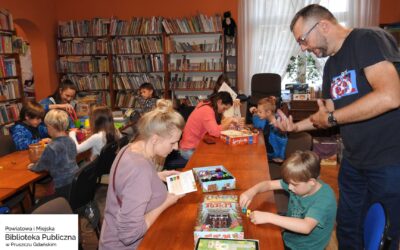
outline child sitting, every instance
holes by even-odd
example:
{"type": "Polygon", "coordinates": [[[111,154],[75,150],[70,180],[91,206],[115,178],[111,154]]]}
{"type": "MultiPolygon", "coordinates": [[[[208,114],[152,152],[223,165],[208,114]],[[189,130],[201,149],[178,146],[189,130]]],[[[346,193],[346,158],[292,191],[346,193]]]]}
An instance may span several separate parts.
{"type": "Polygon", "coordinates": [[[29,145],[42,141],[46,143],[50,141],[48,137],[47,128],[42,122],[42,120],[45,114],[45,110],[40,104],[33,101],[28,101],[30,102],[25,103],[20,112],[20,121],[18,122],[10,128],[10,132],[17,150],[24,150],[28,149],[29,145]]]}
{"type": "Polygon", "coordinates": [[[297,151],[284,162],[282,172],[283,180],[269,180],[261,182],[252,187],[240,195],[240,207],[247,209],[256,194],[268,191],[283,189],[290,194],[287,216],[282,216],[268,212],[254,211],[250,213],[251,222],[255,224],[261,224],[270,223],[284,228],[283,237],[285,249],[325,249],[329,241],[334,225],[337,207],[335,195],[332,189],[328,185],[318,178],[320,171],[320,162],[318,156],[314,153],[310,151],[297,151]]]}
{"type": "Polygon", "coordinates": [[[285,154],[287,142],[287,135],[274,127],[276,120],[276,99],[273,95],[259,100],[257,108],[254,107],[250,108],[250,112],[253,114],[253,124],[255,128],[259,128],[263,129],[263,132],[268,156],[268,160],[276,162],[282,162],[285,158],[285,154]]]}
{"type": "Polygon", "coordinates": [[[64,111],[57,109],[53,109],[48,112],[44,120],[48,130],[48,134],[52,137],[52,140],[46,147],[37,163],[28,165],[29,169],[35,172],[48,171],[53,179],[55,188],[56,195],[68,198],[70,189],[70,185],[78,168],[76,161],[77,152],[75,144],[67,135],[66,131],[69,123],[68,118],[68,114],[64,111]]]}
{"type": "Polygon", "coordinates": [[[139,90],[140,95],[138,98],[136,103],[136,107],[141,114],[148,112],[154,109],[156,105],[157,98],[156,95],[155,90],[152,84],[147,82],[140,85],[139,90]]]}
{"type": "Polygon", "coordinates": [[[110,108],[106,106],[96,106],[91,110],[90,117],[90,124],[92,135],[83,142],[79,144],[76,138],[76,130],[69,131],[69,135],[75,143],[77,148],[77,152],[80,153],[85,151],[91,149],[91,155],[90,160],[94,160],[100,153],[103,147],[107,144],[116,141],[121,137],[119,131],[115,128],[114,123],[113,116],[110,108]]]}

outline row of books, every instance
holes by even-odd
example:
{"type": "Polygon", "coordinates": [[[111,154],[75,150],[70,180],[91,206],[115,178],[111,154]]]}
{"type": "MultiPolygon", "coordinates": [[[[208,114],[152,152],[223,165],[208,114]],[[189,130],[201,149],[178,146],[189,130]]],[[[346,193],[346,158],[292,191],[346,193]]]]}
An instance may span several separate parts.
{"type": "Polygon", "coordinates": [[[136,99],[137,101],[138,96],[136,93],[130,92],[125,93],[121,92],[118,92],[116,96],[115,103],[116,106],[120,108],[135,108],[135,105],[137,105],[136,99]]]}
{"type": "Polygon", "coordinates": [[[231,63],[228,61],[227,60],[225,70],[228,72],[232,72],[236,71],[236,63],[231,63]]]}
{"type": "Polygon", "coordinates": [[[235,45],[231,44],[228,44],[226,48],[225,47],[226,55],[229,56],[236,56],[236,50],[235,45]]]}
{"type": "Polygon", "coordinates": [[[107,57],[95,57],[91,56],[81,57],[60,57],[57,63],[57,69],[59,73],[90,73],[109,72],[109,63],[107,57]]]}
{"type": "Polygon", "coordinates": [[[167,48],[169,52],[179,53],[188,52],[222,52],[222,37],[219,38],[221,39],[217,39],[212,43],[207,43],[207,40],[202,43],[198,43],[180,42],[177,41],[167,42],[167,48]]]}
{"type": "Polygon", "coordinates": [[[113,54],[144,53],[162,53],[163,50],[162,45],[162,37],[143,37],[137,38],[127,37],[122,38],[118,38],[111,41],[111,50],[113,54]]]}
{"type": "Polygon", "coordinates": [[[161,34],[162,32],[162,27],[161,23],[162,21],[162,17],[156,17],[154,16],[149,18],[137,17],[133,17],[130,21],[123,20],[119,20],[115,18],[111,19],[110,31],[110,35],[128,35],[161,34]]]}
{"type": "Polygon", "coordinates": [[[9,123],[9,122],[18,121],[19,119],[19,114],[22,107],[22,103],[8,103],[10,104],[6,104],[0,105],[0,124],[9,123]]]}
{"type": "Polygon", "coordinates": [[[0,77],[12,77],[17,76],[16,63],[16,62],[14,58],[9,58],[1,56],[0,57],[0,77]]]}
{"type": "Polygon", "coordinates": [[[215,82],[199,81],[192,81],[178,82],[172,81],[171,80],[170,85],[174,86],[175,89],[213,89],[215,86],[215,82]]]}
{"type": "Polygon", "coordinates": [[[177,99],[179,99],[181,103],[186,105],[189,106],[195,106],[202,100],[198,97],[200,96],[177,96],[177,99]]]}
{"type": "Polygon", "coordinates": [[[77,87],[79,91],[90,90],[104,90],[109,88],[109,76],[104,74],[93,74],[91,75],[66,75],[62,78],[64,79],[68,79],[72,81],[77,87]]]}
{"type": "Polygon", "coordinates": [[[164,89],[164,83],[163,85],[164,80],[163,76],[154,74],[126,74],[122,75],[114,75],[113,78],[114,85],[114,89],[119,90],[138,90],[141,84],[146,82],[151,83],[154,87],[156,89],[164,89]]]}
{"type": "Polygon", "coordinates": [[[99,36],[104,36],[108,35],[108,32],[110,24],[110,19],[104,18],[94,18],[90,20],[81,20],[59,21],[58,24],[58,37],[78,37],[99,36]]]}
{"type": "Polygon", "coordinates": [[[118,56],[113,58],[113,66],[114,72],[158,72],[163,71],[163,59],[161,55],[157,55],[149,54],[151,55],[146,55],[138,57],[132,56],[118,56]]]}
{"type": "Polygon", "coordinates": [[[13,18],[11,13],[8,10],[4,9],[0,9],[0,29],[3,30],[14,30],[13,22],[13,18]]]}
{"type": "Polygon", "coordinates": [[[12,38],[12,36],[2,36],[0,32],[0,54],[3,53],[13,53],[12,38]]]}
{"type": "Polygon", "coordinates": [[[0,80],[0,97],[2,97],[6,99],[15,99],[20,98],[19,83],[17,79],[9,79],[2,82],[0,80]]]}
{"type": "Polygon", "coordinates": [[[76,100],[77,103],[93,103],[110,106],[111,105],[110,94],[108,91],[88,92],[84,92],[84,91],[78,93],[75,100],[76,100]]]}
{"type": "Polygon", "coordinates": [[[107,39],[92,39],[72,38],[74,39],[62,40],[57,40],[58,55],[80,55],[101,54],[109,54],[109,48],[107,39]]]}
{"type": "Polygon", "coordinates": [[[190,59],[178,59],[177,58],[176,63],[171,62],[170,64],[169,62],[169,70],[172,71],[222,71],[223,69],[223,63],[221,59],[220,58],[218,62],[213,59],[204,59],[203,62],[190,62],[190,59]]]}
{"type": "Polygon", "coordinates": [[[221,16],[217,15],[209,17],[203,14],[199,14],[192,17],[177,19],[172,19],[166,18],[161,21],[166,32],[166,33],[170,34],[177,33],[175,34],[186,33],[191,33],[214,32],[222,32],[222,27],[221,16]]]}

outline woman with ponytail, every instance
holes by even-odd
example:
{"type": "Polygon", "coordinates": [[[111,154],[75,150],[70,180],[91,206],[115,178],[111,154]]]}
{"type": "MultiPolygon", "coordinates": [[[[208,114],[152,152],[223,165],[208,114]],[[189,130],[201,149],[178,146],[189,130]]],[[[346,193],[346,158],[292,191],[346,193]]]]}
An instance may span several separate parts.
{"type": "Polygon", "coordinates": [[[124,147],[116,157],[111,170],[106,202],[105,212],[99,246],[100,250],[111,249],[137,249],[145,233],[165,209],[177,202],[183,195],[175,195],[168,192],[164,183],[167,176],[178,173],[174,171],[157,172],[154,162],[155,157],[165,157],[174,149],[178,149],[178,144],[184,125],[184,118],[173,109],[171,101],[159,99],[155,109],[143,115],[137,124],[138,134],[136,140],[124,147]]]}
{"type": "MultiPolygon", "coordinates": [[[[180,152],[183,158],[187,160],[190,158],[200,141],[207,132],[210,136],[219,137],[222,130],[227,130],[231,124],[239,124],[240,119],[238,118],[228,117],[221,120],[222,114],[232,106],[233,102],[231,95],[228,92],[222,91],[212,95],[209,100],[206,100],[199,103],[189,117],[183,133],[182,139],[180,143],[180,152]],[[218,124],[220,120],[222,124],[218,124]]],[[[240,124],[242,126],[245,124],[240,124]]]]}

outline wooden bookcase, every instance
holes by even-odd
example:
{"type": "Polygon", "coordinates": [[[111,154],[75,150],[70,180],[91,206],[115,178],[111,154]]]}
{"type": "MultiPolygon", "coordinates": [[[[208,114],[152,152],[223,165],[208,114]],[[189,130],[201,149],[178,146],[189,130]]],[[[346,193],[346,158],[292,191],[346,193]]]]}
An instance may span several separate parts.
{"type": "Polygon", "coordinates": [[[237,89],[238,85],[237,80],[238,79],[237,68],[238,59],[237,54],[238,49],[237,44],[237,34],[234,35],[236,36],[224,36],[224,68],[224,72],[229,79],[230,82],[232,86],[236,89],[237,89]]]}
{"type": "Polygon", "coordinates": [[[13,42],[16,34],[14,28],[12,16],[7,10],[0,9],[0,124],[1,134],[9,134],[8,128],[13,125],[14,122],[19,120],[19,113],[22,107],[23,99],[23,91],[21,73],[21,67],[19,57],[19,55],[13,46],[13,42]]]}
{"type": "Polygon", "coordinates": [[[158,96],[168,98],[181,97],[183,102],[195,105],[199,99],[205,98],[210,94],[219,75],[225,72],[225,54],[224,45],[225,41],[220,16],[208,17],[201,14],[193,17],[176,19],[157,17],[144,18],[136,16],[130,20],[120,20],[116,18],[104,19],[96,18],[88,20],[59,22],[57,43],[59,56],[57,64],[60,79],[67,78],[72,80],[79,88],[78,97],[94,93],[96,100],[104,103],[115,109],[134,107],[139,85],[144,82],[150,82],[155,88],[158,96]]]}

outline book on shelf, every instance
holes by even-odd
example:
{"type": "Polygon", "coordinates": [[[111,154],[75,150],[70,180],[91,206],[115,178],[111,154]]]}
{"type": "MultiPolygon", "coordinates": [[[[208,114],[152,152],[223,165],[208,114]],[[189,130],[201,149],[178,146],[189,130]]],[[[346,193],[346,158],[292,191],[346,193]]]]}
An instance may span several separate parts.
{"type": "Polygon", "coordinates": [[[14,30],[13,18],[11,13],[8,10],[4,9],[0,9],[0,29],[3,30],[14,30]]]}

